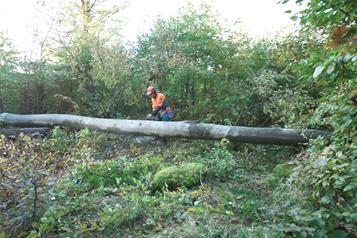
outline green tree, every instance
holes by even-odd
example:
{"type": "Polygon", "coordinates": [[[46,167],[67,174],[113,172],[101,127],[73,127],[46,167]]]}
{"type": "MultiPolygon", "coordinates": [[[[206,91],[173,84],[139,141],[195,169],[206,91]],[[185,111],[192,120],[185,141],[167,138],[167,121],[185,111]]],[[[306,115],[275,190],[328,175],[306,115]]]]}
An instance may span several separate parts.
{"type": "Polygon", "coordinates": [[[8,39],[4,33],[0,32],[0,112],[15,111],[16,99],[17,101],[16,95],[14,95],[17,84],[15,77],[14,79],[14,74],[18,60],[17,53],[14,49],[9,38],[8,39]]]}
{"type": "MultiPolygon", "coordinates": [[[[355,175],[356,171],[355,150],[357,145],[356,124],[355,116],[357,112],[356,103],[356,62],[357,58],[355,45],[356,33],[356,3],[352,1],[318,1],[312,0],[307,2],[307,7],[293,18],[299,19],[305,30],[322,33],[323,47],[316,47],[310,48],[308,57],[300,62],[297,68],[301,75],[302,83],[312,82],[311,85],[318,91],[316,107],[313,111],[311,119],[306,125],[328,129],[334,132],[330,141],[316,140],[306,153],[309,159],[301,163],[294,178],[296,183],[311,192],[309,199],[314,206],[315,210],[307,212],[297,218],[297,223],[314,228],[312,235],[323,237],[342,237],[353,236],[356,232],[356,187],[357,181],[355,175]]],[[[303,1],[294,1],[300,3],[303,1]]]]}
{"type": "Polygon", "coordinates": [[[55,62],[60,62],[68,66],[69,81],[73,81],[69,95],[63,95],[71,98],[80,105],[80,113],[88,115],[107,116],[115,114],[116,109],[113,97],[123,99],[122,84],[123,76],[127,67],[125,65],[127,55],[120,41],[119,22],[118,13],[125,7],[124,3],[107,5],[107,1],[91,0],[86,0],[68,1],[60,15],[59,20],[60,23],[53,41],[48,44],[55,54],[55,62]],[[118,97],[118,91],[122,94],[118,97]]]}
{"type": "Polygon", "coordinates": [[[204,119],[201,115],[217,114],[216,122],[226,117],[223,113],[227,109],[220,98],[225,96],[224,92],[226,87],[222,86],[229,84],[235,80],[229,71],[230,62],[238,50],[232,41],[234,34],[224,29],[220,24],[216,14],[209,6],[203,5],[197,8],[189,6],[181,10],[178,16],[166,20],[162,19],[158,20],[150,33],[144,35],[139,38],[138,48],[136,52],[137,63],[140,65],[138,74],[146,80],[146,84],[155,84],[168,95],[174,103],[175,110],[179,118],[189,118],[204,119]]]}

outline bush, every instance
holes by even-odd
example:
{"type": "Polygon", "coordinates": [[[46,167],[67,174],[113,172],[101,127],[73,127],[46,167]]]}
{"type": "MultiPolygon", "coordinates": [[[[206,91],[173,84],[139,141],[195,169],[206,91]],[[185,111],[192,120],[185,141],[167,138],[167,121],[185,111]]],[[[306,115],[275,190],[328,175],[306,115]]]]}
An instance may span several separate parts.
{"type": "Polygon", "coordinates": [[[117,160],[111,160],[103,161],[92,163],[86,163],[80,164],[75,167],[73,171],[72,176],[77,182],[77,183],[90,188],[91,189],[95,189],[101,187],[107,187],[116,186],[124,184],[134,185],[139,180],[143,181],[147,178],[145,176],[150,173],[155,173],[157,169],[158,169],[162,162],[162,157],[153,157],[151,158],[144,156],[140,159],[132,162],[124,157],[117,160]]]}
{"type": "Polygon", "coordinates": [[[238,169],[236,160],[233,152],[229,149],[230,143],[228,140],[224,139],[217,143],[216,143],[214,147],[209,151],[202,155],[202,159],[207,163],[208,169],[208,176],[214,178],[222,180],[222,181],[232,177],[237,169],[238,169]]]}
{"type": "Polygon", "coordinates": [[[167,167],[161,170],[154,175],[153,179],[152,188],[154,191],[162,188],[166,186],[171,190],[172,190],[180,186],[184,186],[190,188],[194,186],[199,184],[203,176],[207,170],[204,164],[200,163],[185,163],[180,165],[167,167]]]}
{"type": "Polygon", "coordinates": [[[279,164],[274,167],[273,172],[267,176],[266,181],[268,183],[270,187],[274,188],[278,186],[280,181],[283,179],[281,178],[285,178],[289,177],[293,170],[294,164],[292,163],[286,162],[288,163],[279,164]]]}
{"type": "Polygon", "coordinates": [[[313,227],[319,232],[328,236],[332,235],[337,230],[343,230],[344,234],[351,233],[355,233],[357,229],[355,225],[356,219],[356,189],[357,185],[356,172],[357,167],[354,148],[356,148],[356,134],[357,128],[352,115],[356,115],[357,111],[356,106],[349,101],[350,94],[341,92],[352,92],[352,84],[346,84],[340,88],[340,94],[329,97],[325,103],[322,103],[316,111],[314,121],[326,127],[333,128],[334,132],[330,142],[322,139],[314,140],[311,147],[307,150],[306,154],[309,159],[302,162],[295,172],[294,181],[297,185],[311,191],[311,197],[309,197],[313,202],[315,210],[304,215],[303,223],[313,227]]]}

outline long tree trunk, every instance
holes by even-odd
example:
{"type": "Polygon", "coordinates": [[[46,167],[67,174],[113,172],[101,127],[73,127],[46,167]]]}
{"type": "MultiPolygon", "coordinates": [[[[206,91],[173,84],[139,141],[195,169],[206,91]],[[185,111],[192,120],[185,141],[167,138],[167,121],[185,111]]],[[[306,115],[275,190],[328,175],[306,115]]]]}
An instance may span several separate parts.
{"type": "Polygon", "coordinates": [[[331,133],[322,131],[308,129],[304,130],[300,129],[270,128],[255,128],[235,126],[228,126],[213,124],[190,122],[191,121],[168,122],[163,122],[136,120],[127,120],[105,119],[71,115],[63,114],[49,114],[27,115],[22,115],[3,113],[0,116],[0,124],[12,126],[25,127],[31,127],[38,126],[42,127],[59,125],[77,129],[89,128],[90,129],[96,129],[107,132],[112,133],[136,135],[143,135],[165,137],[176,137],[198,139],[221,139],[226,138],[233,141],[241,143],[268,144],[294,145],[308,142],[308,140],[320,136],[328,137],[331,133]]]}

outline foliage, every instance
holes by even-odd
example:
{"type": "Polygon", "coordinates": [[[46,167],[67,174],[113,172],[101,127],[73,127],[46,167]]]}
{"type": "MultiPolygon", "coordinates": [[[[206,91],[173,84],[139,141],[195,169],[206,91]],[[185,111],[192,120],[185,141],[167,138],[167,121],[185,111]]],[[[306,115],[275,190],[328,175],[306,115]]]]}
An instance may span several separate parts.
{"type": "Polygon", "coordinates": [[[222,180],[227,180],[240,172],[236,162],[234,154],[228,149],[229,145],[230,145],[228,140],[223,140],[215,144],[213,148],[206,152],[201,155],[203,160],[206,161],[208,169],[208,176],[211,177],[222,180]]]}
{"type": "Polygon", "coordinates": [[[43,202],[44,192],[49,182],[49,172],[52,168],[44,163],[44,151],[40,150],[41,144],[37,141],[21,134],[17,141],[8,140],[2,136],[0,140],[1,150],[0,170],[1,178],[0,182],[1,188],[1,197],[2,209],[1,223],[6,227],[5,232],[8,234],[16,233],[23,235],[23,231],[27,229],[31,226],[31,222],[37,219],[39,215],[41,205],[38,205],[43,202]],[[21,146],[22,150],[19,149],[21,146]]]}
{"type": "Polygon", "coordinates": [[[356,167],[355,163],[356,135],[356,127],[355,116],[357,111],[353,93],[356,88],[355,78],[356,74],[356,51],[352,44],[356,33],[355,10],[354,2],[346,1],[333,2],[329,1],[309,1],[306,9],[300,12],[298,16],[304,26],[311,29],[320,28],[324,36],[325,51],[315,49],[310,54],[308,58],[299,65],[303,78],[314,82],[314,86],[319,90],[319,100],[307,126],[326,128],[333,131],[333,135],[330,141],[319,139],[313,141],[311,146],[305,151],[304,156],[309,159],[301,161],[292,176],[295,186],[311,192],[310,196],[305,197],[310,204],[311,208],[300,213],[298,217],[292,220],[299,226],[309,227],[311,229],[306,233],[312,236],[327,237],[346,237],[356,232],[355,222],[356,194],[354,190],[356,167]]]}
{"type": "MultiPolygon", "coordinates": [[[[14,105],[16,105],[17,101],[16,95],[12,95],[12,91],[16,88],[17,89],[17,85],[13,83],[9,78],[14,74],[17,62],[18,61],[17,56],[17,52],[13,48],[11,42],[4,33],[0,31],[0,112],[11,111],[15,111],[14,105]]],[[[16,79],[15,80],[16,83],[16,79]]]]}
{"type": "Polygon", "coordinates": [[[104,20],[110,14],[114,14],[109,21],[116,21],[116,16],[123,6],[117,6],[112,10],[103,10],[100,5],[94,4],[89,13],[82,9],[96,1],[86,0],[77,5],[70,1],[65,11],[57,15],[64,26],[55,26],[50,38],[45,43],[43,60],[22,63],[24,82],[21,86],[21,101],[11,103],[15,112],[30,113],[52,112],[90,115],[102,117],[142,117],[143,110],[150,108],[145,98],[136,95],[143,95],[146,85],[154,83],[168,98],[178,119],[192,119],[231,125],[269,125],[275,123],[281,125],[287,123],[294,126],[298,124],[298,116],[310,108],[312,103],[304,104],[310,95],[300,89],[295,81],[295,75],[284,72],[289,60],[293,58],[285,52],[296,52],[294,58],[302,58],[305,39],[262,40],[254,42],[241,32],[228,29],[219,22],[217,13],[211,6],[205,5],[194,7],[190,5],[181,9],[177,16],[166,19],[158,19],[151,30],[139,37],[137,45],[127,50],[117,38],[117,29],[109,29],[114,25],[104,20]],[[292,104],[287,101],[293,98],[285,96],[293,92],[299,104],[292,104]],[[288,115],[290,105],[294,105],[294,115],[288,115]]]}
{"type": "MultiPolygon", "coordinates": [[[[208,185],[191,190],[181,189],[169,191],[164,188],[162,192],[156,193],[151,192],[154,176],[161,169],[169,167],[173,162],[171,153],[165,153],[173,149],[160,150],[158,146],[156,153],[161,153],[163,157],[159,155],[154,155],[149,151],[135,153],[136,158],[119,157],[115,159],[93,162],[98,152],[102,153],[101,147],[92,145],[99,144],[103,146],[110,142],[93,133],[86,129],[75,134],[56,128],[48,139],[43,140],[39,145],[43,151],[50,151],[53,161],[60,165],[60,161],[66,162],[66,170],[72,166],[73,160],[79,163],[74,166],[71,173],[61,180],[54,179],[49,187],[40,192],[43,199],[40,204],[41,209],[39,213],[40,221],[32,224],[32,236],[50,236],[56,234],[60,236],[65,236],[73,232],[77,235],[104,235],[109,236],[114,233],[122,234],[143,235],[154,234],[158,232],[169,233],[163,228],[168,224],[184,224],[188,227],[193,218],[206,229],[196,231],[203,236],[211,234],[233,234],[242,229],[242,234],[253,232],[258,235],[268,231],[264,227],[251,230],[242,223],[228,229],[232,223],[236,224],[237,220],[234,214],[241,216],[243,220],[257,213],[259,208],[264,202],[266,188],[262,186],[263,182],[251,182],[247,183],[246,178],[252,176],[245,174],[244,170],[235,171],[230,167],[234,161],[235,153],[228,148],[232,145],[227,141],[214,144],[201,142],[198,148],[190,151],[181,145],[169,145],[175,147],[175,154],[184,155],[173,160],[177,162],[197,160],[201,161],[201,165],[206,163],[213,172],[209,180],[198,181],[208,185]],[[232,179],[237,175],[239,180],[244,181],[245,185],[228,183],[225,188],[215,187],[215,183],[227,180],[228,176],[232,179]],[[213,230],[207,228],[214,225],[218,217],[224,220],[213,230]],[[209,214],[210,220],[205,219],[206,210],[209,214]],[[88,155],[88,148],[92,148],[91,152],[88,155]],[[212,159],[216,162],[208,163],[212,159]]],[[[184,163],[178,167],[185,168],[196,163],[184,163]]],[[[173,230],[183,235],[187,230],[173,230]]]]}
{"type": "Polygon", "coordinates": [[[269,185],[271,187],[275,188],[280,185],[282,179],[286,179],[287,178],[291,175],[293,168],[294,164],[292,163],[282,163],[284,164],[279,164],[275,166],[271,174],[267,176],[266,181],[269,185]]]}
{"type": "Polygon", "coordinates": [[[164,168],[156,173],[153,178],[153,181],[152,185],[154,190],[160,189],[166,186],[171,190],[176,188],[182,185],[188,188],[192,187],[199,184],[203,177],[206,171],[205,166],[199,163],[187,163],[177,166],[172,166],[164,168]]]}
{"type": "MultiPolygon", "coordinates": [[[[214,235],[230,236],[236,234],[256,237],[271,232],[274,237],[284,235],[280,232],[273,230],[267,226],[260,226],[253,228],[246,222],[260,222],[259,208],[269,203],[267,189],[264,185],[263,176],[254,181],[241,183],[241,178],[225,183],[218,177],[203,180],[196,186],[189,189],[182,187],[177,188],[170,191],[164,187],[161,191],[152,192],[151,188],[155,180],[155,176],[168,168],[179,168],[192,174],[192,167],[199,165],[200,171],[206,161],[205,157],[197,158],[194,151],[186,153],[184,161],[189,161],[193,158],[198,161],[194,163],[182,163],[173,167],[170,153],[165,153],[168,149],[160,150],[160,145],[150,145],[144,154],[140,154],[135,158],[129,158],[121,157],[109,160],[92,162],[80,163],[73,168],[72,172],[59,181],[53,189],[49,191],[47,208],[38,225],[33,229],[31,234],[35,236],[67,236],[71,234],[78,236],[111,236],[115,234],[121,236],[171,236],[175,234],[181,237],[196,233],[199,237],[214,235]],[[192,223],[199,226],[192,227],[192,223]],[[154,150],[156,155],[152,157],[154,150]]],[[[214,147],[218,147],[222,154],[235,153],[227,148],[228,143],[224,141],[214,147]]],[[[169,149],[176,148],[176,153],[187,151],[181,143],[179,145],[166,145],[169,149]]],[[[200,144],[209,151],[211,144],[200,144]]],[[[246,174],[243,170],[239,174],[246,174]]],[[[253,177],[253,173],[246,176],[253,177]]]]}
{"type": "MultiPolygon", "coordinates": [[[[69,159],[67,165],[72,168],[62,179],[56,179],[54,184],[41,193],[43,200],[40,204],[39,221],[32,224],[32,236],[50,237],[54,235],[64,237],[71,234],[75,236],[113,236],[113,234],[139,236],[188,236],[193,233],[199,236],[230,236],[238,234],[243,237],[259,237],[270,233],[272,237],[283,237],[287,234],[302,232],[311,232],[311,224],[287,225],[297,223],[289,209],[304,206],[299,215],[304,214],[308,206],[299,204],[302,200],[302,195],[297,196],[288,189],[273,191],[266,184],[266,177],[270,171],[279,176],[286,176],[284,165],[278,166],[273,170],[275,164],[284,162],[291,152],[291,148],[262,146],[255,148],[253,146],[241,147],[238,152],[233,151],[231,143],[224,140],[217,143],[205,143],[201,141],[195,149],[190,144],[180,143],[166,145],[162,151],[161,145],[147,145],[146,150],[139,150],[132,155],[132,146],[121,145],[119,140],[112,146],[113,150],[106,160],[94,160],[98,152],[102,153],[101,146],[90,146],[98,143],[105,147],[110,142],[86,129],[74,134],[56,128],[49,139],[45,139],[39,143],[40,148],[56,148],[52,153],[57,160],[66,158],[67,153],[76,159],[77,163],[73,168],[69,159]],[[189,189],[182,187],[172,191],[163,188],[161,192],[152,192],[151,188],[157,174],[163,169],[172,168],[174,162],[177,168],[184,168],[193,164],[207,165],[209,177],[200,181],[198,186],[189,189]],[[128,154],[136,157],[115,157],[115,147],[118,151],[129,150],[128,154]],[[90,152],[92,160],[88,159],[88,147],[94,149],[90,152]],[[293,196],[294,200],[283,199],[282,196],[293,196]],[[260,169],[256,165],[260,163],[267,163],[260,169]],[[284,205],[290,200],[291,206],[284,205]],[[78,149],[87,153],[77,153],[78,149]],[[190,145],[191,151],[184,147],[190,145]],[[278,200],[271,203],[274,197],[278,200]],[[179,156],[173,158],[172,153],[179,156]]],[[[193,166],[189,166],[190,173],[193,166]]]]}
{"type": "MultiPolygon", "coordinates": [[[[141,70],[140,73],[141,77],[145,78],[147,83],[155,84],[169,96],[174,103],[176,113],[177,117],[196,118],[204,111],[206,113],[212,113],[212,105],[211,100],[224,94],[223,91],[215,90],[215,88],[225,82],[218,80],[225,75],[228,69],[230,60],[232,60],[236,50],[235,46],[227,39],[232,39],[228,32],[220,25],[216,15],[210,7],[203,5],[199,9],[191,6],[181,9],[178,17],[173,17],[167,20],[162,19],[158,19],[153,29],[147,34],[143,35],[139,38],[138,47],[136,51],[136,59],[141,70]],[[227,32],[227,37],[222,36],[227,32]],[[212,97],[207,97],[209,93],[212,97]]],[[[229,83],[233,81],[226,76],[225,83],[229,83]]]]}
{"type": "Polygon", "coordinates": [[[70,1],[54,18],[48,36],[41,44],[41,58],[21,61],[6,35],[0,33],[0,111],[27,113],[57,112],[116,118],[141,118],[144,110],[150,110],[149,103],[142,95],[147,84],[153,84],[167,96],[179,120],[190,119],[228,125],[296,127],[328,130],[332,132],[330,140],[316,139],[307,147],[292,147],[234,144],[226,140],[214,142],[178,140],[165,145],[139,144],[130,138],[103,134],[85,129],[74,133],[56,126],[45,139],[23,136],[0,139],[1,236],[28,237],[105,237],[118,236],[153,237],[347,237],[356,234],[356,113],[357,98],[356,83],[356,6],[354,1],[309,0],[302,11],[291,17],[300,21],[303,30],[293,35],[254,40],[239,31],[234,31],[221,24],[213,7],[204,4],[195,7],[190,4],[180,10],[176,16],[157,19],[152,29],[140,36],[136,45],[126,46],[120,41],[118,15],[125,5],[109,7],[100,0],[70,1]]]}
{"type": "MultiPolygon", "coordinates": [[[[307,2],[307,6],[300,12],[293,17],[293,19],[299,18],[302,25],[313,28],[317,27],[326,31],[331,31],[331,27],[335,27],[340,24],[344,24],[348,26],[356,24],[356,11],[355,9],[356,5],[353,1],[343,0],[337,2],[332,0],[323,1],[323,2],[316,0],[312,0],[307,2]]],[[[296,4],[300,4],[304,2],[304,0],[295,0],[296,4]]],[[[291,0],[283,0],[282,2],[283,4],[291,0]]]]}
{"type": "Polygon", "coordinates": [[[123,184],[135,185],[138,179],[144,181],[149,171],[152,173],[161,166],[162,159],[159,157],[155,157],[150,159],[146,157],[142,157],[141,159],[132,163],[128,163],[128,161],[125,157],[118,160],[110,161],[104,161],[100,163],[89,164],[87,163],[76,166],[73,170],[73,175],[81,186],[86,187],[90,189],[94,188],[103,187],[117,186],[123,184]]]}
{"type": "MultiPolygon", "coordinates": [[[[22,134],[16,138],[6,138],[1,135],[0,142],[1,151],[0,164],[0,171],[1,201],[4,206],[1,207],[1,224],[5,227],[5,231],[8,236],[24,236],[26,231],[41,217],[47,202],[47,191],[56,184],[56,178],[62,174],[75,163],[92,160],[96,155],[93,151],[88,150],[93,144],[100,145],[100,140],[92,137],[90,141],[84,142],[83,143],[83,134],[90,132],[88,130],[80,131],[77,136],[82,138],[81,140],[75,141],[76,135],[71,134],[56,127],[52,132],[50,137],[45,139],[33,138],[22,134]]],[[[97,150],[100,151],[98,145],[97,150]]]]}
{"type": "MultiPolygon", "coordinates": [[[[301,164],[296,172],[295,177],[299,184],[312,190],[312,198],[316,207],[316,211],[310,215],[308,213],[306,220],[319,221],[316,225],[317,229],[321,229],[321,234],[332,234],[336,228],[340,229],[342,233],[353,233],[356,231],[354,226],[355,218],[356,190],[355,192],[356,180],[356,168],[354,152],[356,148],[356,125],[350,115],[356,114],[356,107],[350,102],[348,93],[340,94],[332,97],[325,103],[321,104],[317,111],[314,119],[325,126],[334,128],[334,133],[331,143],[327,144],[325,140],[316,140],[306,153],[310,159],[301,164]],[[322,220],[316,220],[318,216],[322,220]]],[[[346,92],[347,86],[342,90],[346,92]]]]}

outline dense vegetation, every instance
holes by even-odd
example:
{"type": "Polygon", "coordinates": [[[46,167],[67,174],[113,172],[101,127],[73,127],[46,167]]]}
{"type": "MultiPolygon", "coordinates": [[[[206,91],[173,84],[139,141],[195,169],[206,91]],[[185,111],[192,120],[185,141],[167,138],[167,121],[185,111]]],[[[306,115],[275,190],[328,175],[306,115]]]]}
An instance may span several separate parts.
{"type": "Polygon", "coordinates": [[[196,120],[230,125],[314,128],[333,131],[330,141],[321,138],[311,141],[308,147],[299,147],[235,145],[225,140],[218,142],[174,140],[165,145],[145,144],[134,138],[109,135],[86,130],[70,131],[64,128],[54,128],[47,138],[23,136],[0,138],[0,237],[287,237],[353,237],[357,232],[356,116],[357,112],[356,49],[356,4],[352,1],[295,0],[298,4],[306,3],[305,9],[291,17],[300,23],[302,29],[296,34],[258,40],[250,39],[245,33],[233,31],[220,23],[214,9],[204,4],[199,7],[188,6],[180,10],[177,16],[166,19],[159,18],[152,29],[139,37],[136,45],[128,47],[121,41],[119,29],[115,28],[122,6],[103,9],[92,0],[72,1],[54,18],[45,39],[39,42],[41,52],[37,60],[21,59],[5,34],[0,34],[0,112],[27,113],[66,113],[115,118],[143,118],[150,102],[144,97],[145,88],[151,83],[165,93],[173,105],[177,120],[196,120]]]}

